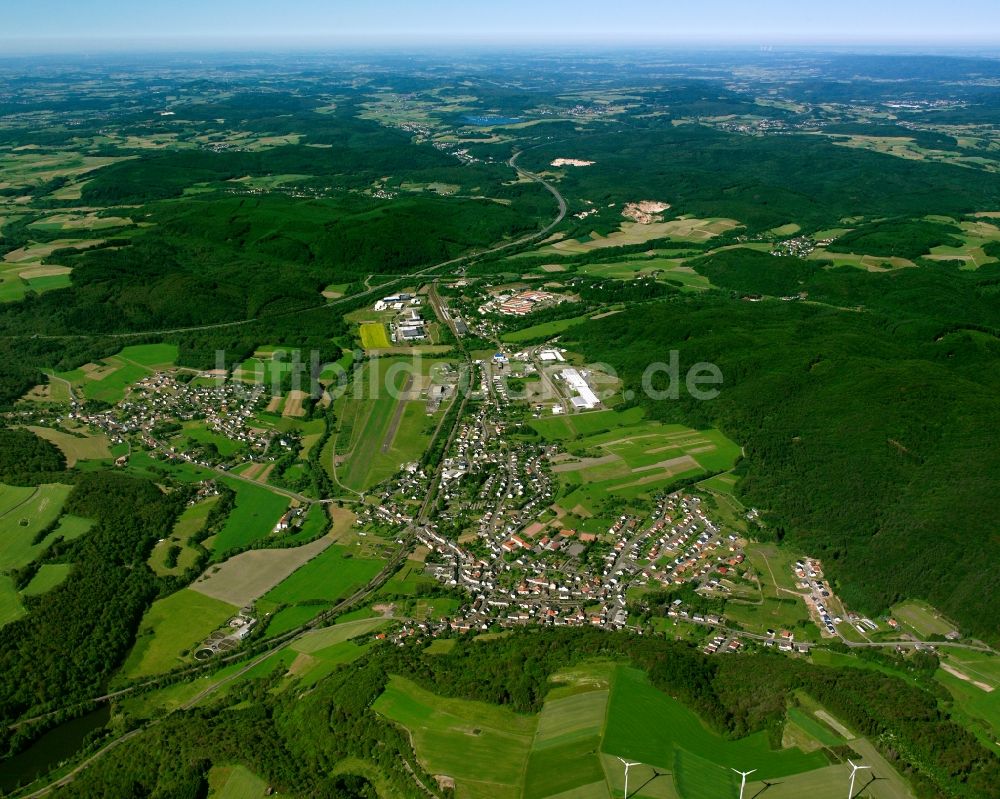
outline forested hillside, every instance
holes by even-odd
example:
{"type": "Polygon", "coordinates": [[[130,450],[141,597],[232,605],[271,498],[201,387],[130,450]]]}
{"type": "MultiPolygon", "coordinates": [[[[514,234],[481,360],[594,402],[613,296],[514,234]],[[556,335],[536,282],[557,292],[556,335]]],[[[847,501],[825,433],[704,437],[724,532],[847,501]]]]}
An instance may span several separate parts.
{"type": "MultiPolygon", "coordinates": [[[[1000,383],[992,366],[1000,353],[1000,340],[974,331],[953,331],[949,325],[900,310],[897,319],[883,313],[844,311],[816,305],[771,302],[747,303],[715,296],[645,306],[570,329],[562,339],[592,360],[614,364],[652,417],[698,425],[717,425],[746,448],[740,488],[746,503],[765,509],[773,536],[787,538],[824,560],[848,603],[877,613],[904,596],[923,596],[948,612],[972,632],[995,640],[1000,632],[997,619],[979,609],[1000,600],[1000,587],[986,565],[1000,555],[1000,541],[983,530],[998,492],[999,456],[989,434],[1000,424],[1000,383]],[[651,401],[638,388],[647,365],[666,360],[673,349],[679,350],[682,372],[698,361],[716,362],[725,377],[717,400],[694,401],[682,390],[680,400],[651,401]]],[[[933,303],[926,293],[902,291],[920,305],[933,303]]],[[[874,282],[906,281],[902,275],[858,278],[874,282]]]]}

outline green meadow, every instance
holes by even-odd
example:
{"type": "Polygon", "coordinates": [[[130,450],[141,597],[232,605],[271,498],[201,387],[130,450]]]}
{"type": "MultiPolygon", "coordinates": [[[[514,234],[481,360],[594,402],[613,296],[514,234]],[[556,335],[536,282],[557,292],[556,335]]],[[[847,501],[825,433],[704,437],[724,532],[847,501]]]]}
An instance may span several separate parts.
{"type": "Polygon", "coordinates": [[[263,596],[263,600],[277,604],[332,603],[364,585],[379,572],[384,564],[381,560],[352,557],[350,552],[344,546],[332,545],[301,567],[263,596]]]}
{"type": "Polygon", "coordinates": [[[89,528],[89,522],[65,520],[66,527],[61,534],[59,526],[35,544],[36,537],[59,518],[63,505],[71,490],[71,486],[59,484],[47,484],[32,488],[0,487],[0,572],[21,568],[36,559],[59,534],[71,538],[79,536],[89,528]]]}
{"type": "Polygon", "coordinates": [[[122,669],[123,676],[131,679],[149,676],[166,672],[187,662],[188,655],[206,638],[235,614],[238,608],[190,589],[185,588],[153,603],[142,618],[136,641],[122,669]]]}
{"type": "Polygon", "coordinates": [[[211,539],[211,547],[218,560],[231,550],[244,547],[269,535],[280,518],[288,508],[288,498],[274,493],[265,488],[240,480],[225,479],[226,484],[236,492],[235,504],[228,517],[221,531],[211,539]]]}

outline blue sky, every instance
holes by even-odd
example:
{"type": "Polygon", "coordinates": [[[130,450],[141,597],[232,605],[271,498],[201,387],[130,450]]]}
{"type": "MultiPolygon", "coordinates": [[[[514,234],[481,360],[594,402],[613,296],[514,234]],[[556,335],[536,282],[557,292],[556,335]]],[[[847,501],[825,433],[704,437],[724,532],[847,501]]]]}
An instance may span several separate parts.
{"type": "Polygon", "coordinates": [[[180,46],[228,47],[286,45],[327,47],[347,44],[534,43],[651,41],[768,44],[798,43],[922,43],[946,46],[964,43],[1000,45],[1000,2],[994,0],[703,0],[461,0],[5,0],[0,18],[0,52],[120,49],[180,46]]]}

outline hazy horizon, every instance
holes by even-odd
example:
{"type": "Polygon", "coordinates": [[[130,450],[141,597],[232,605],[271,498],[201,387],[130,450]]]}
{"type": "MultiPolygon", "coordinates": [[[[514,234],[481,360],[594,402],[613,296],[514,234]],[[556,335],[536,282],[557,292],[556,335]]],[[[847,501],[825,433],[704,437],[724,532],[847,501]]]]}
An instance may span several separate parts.
{"type": "Polygon", "coordinates": [[[0,44],[3,55],[97,54],[102,52],[296,50],[469,47],[487,48],[593,46],[740,47],[900,49],[933,52],[1000,51],[1000,6],[984,0],[968,0],[942,16],[940,4],[922,0],[873,4],[864,0],[842,0],[834,17],[824,7],[806,7],[790,0],[765,0],[752,4],[723,0],[707,9],[704,3],[635,1],[624,14],[619,6],[596,0],[556,0],[543,4],[512,0],[502,7],[449,0],[428,0],[419,4],[388,0],[363,6],[309,0],[293,0],[279,5],[261,0],[217,0],[211,3],[177,0],[168,5],[124,6],[114,0],[94,0],[86,4],[64,0],[39,0],[7,9],[0,44]]]}

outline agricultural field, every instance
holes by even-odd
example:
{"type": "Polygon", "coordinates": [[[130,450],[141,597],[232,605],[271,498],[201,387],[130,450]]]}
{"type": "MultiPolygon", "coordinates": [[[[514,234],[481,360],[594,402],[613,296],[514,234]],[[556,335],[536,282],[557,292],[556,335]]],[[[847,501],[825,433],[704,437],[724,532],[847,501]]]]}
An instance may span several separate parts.
{"type": "Polygon", "coordinates": [[[326,549],[265,594],[261,599],[274,604],[287,604],[332,603],[364,585],[382,569],[383,562],[379,560],[356,557],[346,548],[340,545],[332,545],[326,549]]]}
{"type": "Polygon", "coordinates": [[[364,322],[359,327],[359,334],[362,346],[365,350],[382,349],[389,348],[391,345],[385,325],[379,322],[364,322]]]}
{"type": "Polygon", "coordinates": [[[236,492],[235,504],[228,517],[225,524],[218,534],[206,540],[206,544],[215,554],[217,560],[232,550],[244,547],[269,535],[288,507],[288,498],[245,481],[226,479],[226,484],[236,492]]]}
{"type": "Polygon", "coordinates": [[[190,589],[238,607],[249,605],[280,583],[291,574],[325,550],[333,542],[332,534],[315,541],[296,547],[253,550],[236,555],[220,565],[212,566],[190,585],[190,589]]]}
{"type": "MultiPolygon", "coordinates": [[[[530,799],[621,796],[624,781],[619,756],[639,763],[630,774],[630,796],[652,799],[736,799],[739,784],[730,769],[754,767],[757,771],[748,783],[749,797],[766,788],[782,799],[805,796],[839,799],[846,784],[847,766],[832,764],[821,748],[843,744],[845,739],[815,713],[813,703],[791,709],[788,721],[806,748],[795,745],[773,750],[764,731],[738,740],[725,739],[710,731],[692,711],[652,686],[642,671],[611,663],[584,664],[553,677],[555,684],[539,715],[525,716],[479,702],[442,698],[405,679],[394,676],[373,709],[408,728],[424,768],[456,779],[456,797],[523,797],[530,799]]],[[[870,796],[882,799],[907,799],[910,795],[897,774],[863,740],[852,739],[849,744],[876,766],[879,782],[869,787],[870,796]]]]}
{"type": "Polygon", "coordinates": [[[633,409],[623,413],[608,411],[529,421],[530,425],[547,439],[559,441],[567,452],[555,460],[552,469],[563,489],[558,501],[561,506],[574,511],[579,506],[587,514],[596,515],[609,496],[627,500],[662,490],[680,478],[725,471],[733,467],[740,454],[740,448],[715,429],[697,431],[682,425],[666,425],[645,420],[633,409]]]}
{"type": "Polygon", "coordinates": [[[700,242],[708,241],[741,225],[737,220],[722,218],[709,218],[681,217],[673,220],[643,224],[635,222],[622,222],[617,231],[605,236],[593,232],[587,240],[572,239],[558,240],[538,251],[545,254],[579,254],[601,249],[639,244],[658,239],[669,239],[677,241],[700,242]]]}
{"type": "Polygon", "coordinates": [[[130,679],[164,673],[187,662],[186,657],[197,645],[238,611],[238,607],[204,595],[189,588],[185,588],[153,603],[142,618],[136,641],[122,669],[122,674],[130,679]]]}
{"type": "Polygon", "coordinates": [[[151,369],[132,360],[118,356],[112,356],[97,363],[89,363],[69,372],[55,374],[56,377],[68,381],[76,392],[85,398],[115,404],[122,400],[130,386],[150,373],[151,369]]]}
{"type": "Polygon", "coordinates": [[[70,275],[72,270],[67,267],[56,265],[44,265],[39,261],[10,263],[0,262],[0,303],[21,300],[29,291],[38,294],[56,289],[66,288],[71,285],[70,275]]]}

